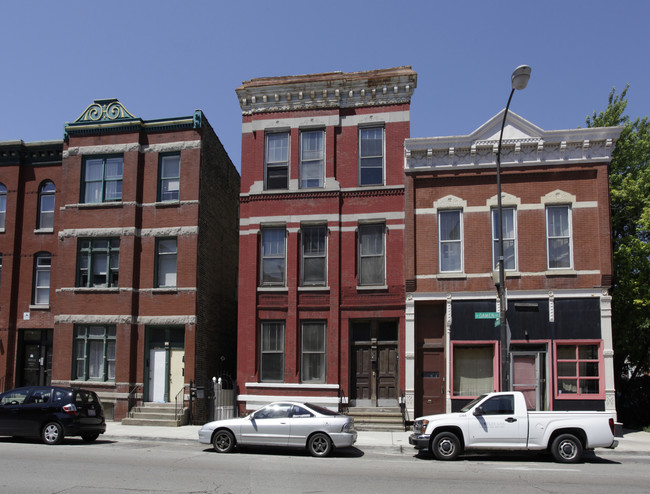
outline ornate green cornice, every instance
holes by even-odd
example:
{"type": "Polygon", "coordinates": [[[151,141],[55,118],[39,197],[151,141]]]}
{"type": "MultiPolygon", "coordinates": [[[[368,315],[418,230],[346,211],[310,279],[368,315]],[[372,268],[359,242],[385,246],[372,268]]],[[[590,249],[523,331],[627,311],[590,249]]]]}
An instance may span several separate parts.
{"type": "Polygon", "coordinates": [[[118,100],[113,98],[96,100],[73,122],[64,124],[64,140],[67,141],[71,135],[82,135],[137,131],[152,132],[174,129],[202,128],[203,113],[197,109],[192,116],[144,121],[130,113],[118,100]]]}

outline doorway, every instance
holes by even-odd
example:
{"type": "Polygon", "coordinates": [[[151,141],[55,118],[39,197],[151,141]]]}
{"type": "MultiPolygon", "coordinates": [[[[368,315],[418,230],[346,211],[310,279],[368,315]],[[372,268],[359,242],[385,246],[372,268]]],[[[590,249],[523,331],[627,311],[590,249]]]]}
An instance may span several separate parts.
{"type": "Polygon", "coordinates": [[[510,370],[512,378],[512,390],[522,392],[524,396],[528,410],[548,410],[548,404],[546,370],[546,356],[547,354],[545,350],[520,349],[516,350],[513,348],[510,353],[510,370]]]}
{"type": "Polygon", "coordinates": [[[51,384],[53,333],[53,329],[28,329],[19,332],[17,372],[16,386],[47,386],[51,384]]]}
{"type": "Polygon", "coordinates": [[[370,321],[356,321],[351,324],[352,346],[352,382],[350,402],[351,406],[364,407],[398,406],[398,321],[372,320],[370,321]]]}
{"type": "Polygon", "coordinates": [[[164,403],[173,401],[178,393],[184,389],[184,328],[163,327],[165,328],[147,328],[147,346],[148,350],[145,368],[146,382],[145,394],[147,401],[164,403]]]}

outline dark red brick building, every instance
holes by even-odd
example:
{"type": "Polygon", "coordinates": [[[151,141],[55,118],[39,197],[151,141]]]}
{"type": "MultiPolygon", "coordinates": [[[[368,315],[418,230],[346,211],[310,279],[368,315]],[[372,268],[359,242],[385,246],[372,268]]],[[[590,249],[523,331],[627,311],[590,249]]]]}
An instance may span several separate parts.
{"type": "Polygon", "coordinates": [[[130,114],[117,100],[96,100],[75,122],[66,124],[64,142],[24,144],[1,143],[0,183],[7,187],[4,231],[0,235],[0,250],[3,260],[0,297],[2,301],[0,375],[6,386],[46,383],[82,386],[96,390],[115,419],[125,417],[129,393],[143,401],[168,402],[187,395],[190,380],[202,386],[214,376],[234,369],[236,314],[238,199],[239,175],[201,111],[185,117],[145,121],[130,114]]]}
{"type": "Polygon", "coordinates": [[[329,73],[247,80],[236,90],[243,114],[238,343],[238,397],[241,410],[254,408],[282,397],[295,397],[335,408],[341,404],[350,406],[396,404],[404,384],[404,194],[403,143],[410,133],[409,107],[418,76],[408,67],[353,73],[329,73]]]}
{"type": "MultiPolygon", "coordinates": [[[[505,128],[502,155],[503,240],[507,296],[506,318],[509,330],[508,363],[512,389],[524,391],[530,409],[547,410],[589,409],[615,411],[610,287],[612,276],[612,260],[608,180],[608,164],[621,127],[545,131],[511,112],[505,128]]],[[[406,201],[406,394],[408,407],[416,415],[458,410],[474,396],[500,388],[500,329],[490,315],[499,311],[494,272],[498,255],[496,166],[495,159],[503,111],[469,135],[413,139],[405,141],[406,201]]]]}

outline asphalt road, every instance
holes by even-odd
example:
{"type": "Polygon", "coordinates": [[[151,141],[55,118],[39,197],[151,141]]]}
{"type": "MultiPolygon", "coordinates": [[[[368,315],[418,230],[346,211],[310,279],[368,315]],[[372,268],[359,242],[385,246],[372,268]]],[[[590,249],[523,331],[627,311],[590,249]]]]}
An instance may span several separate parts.
{"type": "Polygon", "coordinates": [[[355,448],[338,451],[330,458],[312,458],[305,452],[255,449],[227,455],[218,454],[197,442],[99,441],[89,445],[72,437],[59,446],[46,446],[36,441],[0,438],[0,493],[27,493],[95,494],[108,493],[253,493],[356,493],[390,494],[442,492],[491,494],[496,493],[648,493],[650,489],[650,457],[630,455],[615,461],[591,456],[584,464],[566,465],[553,463],[547,456],[529,455],[471,456],[455,462],[438,462],[427,456],[412,454],[388,454],[380,450],[361,451],[355,448]]]}

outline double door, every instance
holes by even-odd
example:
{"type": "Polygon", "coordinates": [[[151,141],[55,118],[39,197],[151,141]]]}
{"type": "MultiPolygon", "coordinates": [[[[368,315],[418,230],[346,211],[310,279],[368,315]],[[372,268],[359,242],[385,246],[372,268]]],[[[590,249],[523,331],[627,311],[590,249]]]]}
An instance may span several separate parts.
{"type": "Polygon", "coordinates": [[[19,338],[19,359],[17,367],[18,373],[16,381],[16,386],[48,386],[51,382],[52,358],[52,329],[31,329],[27,330],[21,330],[19,338]]]}

